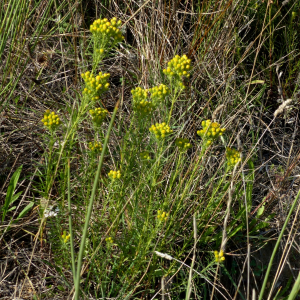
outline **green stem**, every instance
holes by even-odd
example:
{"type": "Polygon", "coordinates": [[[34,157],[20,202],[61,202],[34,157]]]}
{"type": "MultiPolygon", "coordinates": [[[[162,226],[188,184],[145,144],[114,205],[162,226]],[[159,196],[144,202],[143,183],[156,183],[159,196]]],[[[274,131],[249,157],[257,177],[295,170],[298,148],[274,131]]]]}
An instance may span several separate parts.
{"type": "Polygon", "coordinates": [[[300,289],[300,271],[297,278],[297,279],[295,283],[289,296],[288,300],[294,300],[297,296],[300,289]]]}
{"type": "Polygon", "coordinates": [[[48,195],[50,189],[52,184],[53,178],[53,171],[51,169],[51,164],[53,151],[54,141],[53,133],[52,131],[50,136],[49,151],[48,164],[47,168],[46,183],[46,195],[48,195]]]}
{"type": "Polygon", "coordinates": [[[79,299],[80,285],[80,277],[83,255],[85,247],[86,238],[88,230],[89,223],[92,211],[93,204],[95,197],[100,175],[103,162],[105,153],[107,146],[109,138],[113,125],[118,108],[119,104],[119,100],[115,107],[109,126],[104,143],[101,155],[99,161],[97,172],[95,177],[91,196],[87,212],[86,214],[84,227],[82,236],[81,241],[80,248],[78,256],[77,268],[75,286],[75,295],[74,299],[77,300],[79,299]]]}
{"type": "MultiPolygon", "coordinates": [[[[195,164],[190,177],[189,177],[188,181],[185,185],[185,187],[179,201],[176,206],[175,211],[173,215],[173,218],[177,218],[177,214],[180,208],[180,206],[186,195],[189,187],[190,187],[192,181],[194,181],[194,177],[196,170],[197,170],[202,158],[204,153],[206,149],[206,147],[203,147],[199,156],[196,163],[195,164]]],[[[184,184],[184,180],[181,180],[181,182],[178,188],[176,196],[174,198],[174,202],[177,199],[180,192],[180,189],[183,184],[184,184]]],[[[174,222],[169,222],[168,229],[167,227],[166,232],[168,232],[169,231],[171,226],[173,223],[174,222]]]]}
{"type": "Polygon", "coordinates": [[[183,159],[183,155],[181,151],[179,154],[179,158],[178,158],[174,173],[173,174],[170,180],[170,182],[167,193],[166,199],[168,199],[172,189],[173,185],[174,182],[178,174],[178,172],[179,166],[180,166],[183,159]]]}
{"type": "Polygon", "coordinates": [[[171,108],[170,110],[167,124],[169,125],[171,119],[172,113],[174,106],[174,105],[176,101],[180,95],[181,93],[181,89],[178,94],[179,95],[176,95],[178,91],[178,90],[176,86],[174,93],[174,95],[172,99],[171,108]]]}
{"type": "Polygon", "coordinates": [[[300,189],[291,207],[288,215],[286,219],[280,234],[278,238],[269,262],[268,266],[264,279],[261,291],[259,296],[259,300],[262,300],[263,296],[266,286],[268,278],[273,262],[276,253],[283,235],[289,221],[291,215],[294,209],[300,195],[300,189]]]}
{"type": "Polygon", "coordinates": [[[157,182],[156,179],[157,174],[156,174],[159,167],[163,149],[163,141],[161,142],[159,142],[159,148],[157,161],[156,161],[154,166],[153,175],[152,179],[150,197],[147,212],[147,217],[143,230],[143,232],[146,232],[148,227],[149,222],[150,214],[151,209],[153,200],[155,187],[157,182]]]}
{"type": "MultiPolygon", "coordinates": [[[[186,185],[185,186],[180,202],[181,204],[181,202],[184,198],[191,183],[194,179],[194,177],[196,170],[197,170],[202,158],[204,153],[206,149],[204,146],[201,150],[201,152],[196,163],[194,167],[191,175],[186,185]]],[[[177,198],[178,194],[180,191],[178,188],[178,192],[175,198],[177,198]]]]}
{"type": "Polygon", "coordinates": [[[70,178],[70,159],[68,159],[68,168],[67,172],[68,182],[68,206],[69,220],[69,224],[70,242],[71,253],[72,269],[74,283],[76,280],[76,276],[75,271],[76,267],[75,263],[74,246],[74,239],[72,227],[72,223],[71,204],[71,197],[70,178]]]}
{"type": "Polygon", "coordinates": [[[129,137],[132,129],[133,123],[134,125],[134,121],[135,119],[133,114],[133,117],[131,121],[129,129],[127,130],[125,135],[124,137],[124,141],[123,145],[121,149],[120,155],[121,157],[120,161],[120,165],[122,166],[124,161],[124,156],[126,149],[128,137],[129,137]]]}
{"type": "MultiPolygon", "coordinates": [[[[229,168],[226,168],[225,175],[223,176],[222,177],[217,187],[213,189],[213,191],[212,195],[205,208],[203,212],[202,211],[202,216],[207,216],[211,208],[210,206],[211,202],[215,202],[216,200],[215,196],[219,190],[221,186],[226,178],[226,174],[228,174],[229,168]]],[[[211,180],[211,182],[215,178],[217,174],[215,174],[211,180]]],[[[216,205],[219,205],[219,202],[217,202],[216,205]]],[[[222,198],[221,199],[222,201],[222,198]]]]}

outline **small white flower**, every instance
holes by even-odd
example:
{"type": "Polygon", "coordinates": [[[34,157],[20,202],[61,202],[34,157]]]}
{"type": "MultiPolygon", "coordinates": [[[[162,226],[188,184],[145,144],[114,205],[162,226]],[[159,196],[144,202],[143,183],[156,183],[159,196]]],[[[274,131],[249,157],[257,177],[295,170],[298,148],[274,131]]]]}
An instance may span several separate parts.
{"type": "Polygon", "coordinates": [[[52,208],[53,210],[53,206],[49,206],[45,211],[44,214],[45,218],[52,217],[58,216],[57,215],[59,211],[59,208],[57,207],[53,212],[52,208]]]}

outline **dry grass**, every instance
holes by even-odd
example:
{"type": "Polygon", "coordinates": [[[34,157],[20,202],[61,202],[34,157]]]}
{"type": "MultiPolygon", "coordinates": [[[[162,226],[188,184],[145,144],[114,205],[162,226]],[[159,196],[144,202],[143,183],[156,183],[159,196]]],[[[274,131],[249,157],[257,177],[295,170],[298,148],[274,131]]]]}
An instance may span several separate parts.
{"type": "MultiPolygon", "coordinates": [[[[254,276],[252,272],[267,265],[270,252],[285,219],[289,208],[299,188],[299,126],[298,107],[300,94],[298,83],[284,83],[289,76],[287,69],[283,78],[274,79],[277,85],[270,81],[267,72],[276,66],[286,66],[299,55],[299,48],[295,47],[294,57],[285,51],[281,57],[274,57],[271,63],[264,67],[260,56],[262,47],[270,37],[267,18],[258,35],[251,36],[256,20],[247,15],[253,6],[232,1],[202,1],[200,5],[193,1],[154,1],[121,1],[71,2],[62,9],[52,7],[41,29],[41,36],[36,40],[36,24],[41,24],[42,15],[50,2],[42,1],[39,6],[31,8],[32,14],[20,39],[25,42],[10,51],[8,42],[2,54],[2,65],[9,64],[13,65],[17,56],[21,59],[20,67],[12,67],[13,73],[0,73],[1,82],[16,77],[17,84],[4,94],[0,117],[1,130],[0,145],[1,201],[4,200],[10,177],[19,165],[23,165],[24,176],[17,189],[23,192],[12,217],[31,201],[41,198],[36,188],[36,184],[43,160],[43,153],[48,150],[43,137],[44,130],[40,122],[45,109],[60,109],[67,119],[69,113],[63,108],[72,106],[73,97],[82,90],[79,75],[83,67],[87,65],[90,58],[83,55],[88,41],[88,25],[99,15],[109,17],[116,16],[124,22],[125,44],[119,47],[114,56],[104,61],[104,67],[111,75],[111,88],[103,100],[103,104],[111,113],[117,100],[121,97],[120,120],[128,120],[131,112],[130,90],[138,85],[147,88],[159,83],[164,63],[178,53],[187,53],[194,63],[193,77],[189,81],[185,97],[189,100],[186,107],[180,105],[174,110],[178,120],[183,118],[185,126],[181,129],[190,140],[196,141],[196,132],[203,118],[208,118],[222,105],[214,115],[216,120],[222,122],[230,132],[228,145],[237,145],[237,136],[241,141],[245,157],[255,156],[255,178],[250,221],[262,204],[266,205],[265,216],[274,215],[267,233],[261,231],[266,246],[262,248],[254,239],[250,239],[251,257],[257,264],[251,266],[251,279],[242,272],[247,252],[247,244],[236,245],[235,252],[228,253],[230,263],[237,261],[238,273],[232,276],[244,294],[247,289],[247,281],[250,281],[250,294],[254,288],[259,294],[262,274],[254,276]],[[292,97],[293,103],[273,120],[273,114],[281,103],[277,99],[285,100],[292,97]],[[266,86],[249,83],[256,79],[264,80],[266,86]],[[284,86],[284,93],[277,93],[277,86],[284,86]],[[58,17],[63,20],[66,15],[68,19],[57,24],[58,17]]],[[[40,224],[37,205],[22,222],[7,231],[7,223],[1,224],[1,264],[0,299],[35,299],[67,299],[72,299],[61,274],[72,280],[68,270],[59,270],[54,266],[53,253],[50,246],[36,235],[40,224]]],[[[294,214],[283,240],[276,264],[282,257],[286,257],[282,269],[277,276],[276,292],[280,286],[285,286],[291,276],[295,279],[300,267],[296,258],[300,251],[299,246],[298,215],[294,214]],[[287,256],[285,245],[290,245],[287,256]]],[[[218,168],[220,158],[217,148],[215,154],[208,163],[206,173],[202,176],[208,176],[218,168]]],[[[80,147],[87,147],[87,137],[91,135],[89,125],[85,124],[81,132],[77,155],[81,153],[80,147]]],[[[235,290],[229,279],[225,279],[224,285],[233,299],[239,299],[233,295],[235,290]]],[[[59,197],[59,190],[54,186],[52,193],[53,198],[59,197]]],[[[272,271],[272,277],[276,276],[277,264],[272,271]]],[[[47,228],[43,229],[43,236],[47,239],[47,228]]],[[[88,293],[85,299],[94,299],[88,293]]],[[[146,294],[141,299],[151,299],[146,294]]],[[[118,138],[111,143],[118,143],[118,138]]]]}

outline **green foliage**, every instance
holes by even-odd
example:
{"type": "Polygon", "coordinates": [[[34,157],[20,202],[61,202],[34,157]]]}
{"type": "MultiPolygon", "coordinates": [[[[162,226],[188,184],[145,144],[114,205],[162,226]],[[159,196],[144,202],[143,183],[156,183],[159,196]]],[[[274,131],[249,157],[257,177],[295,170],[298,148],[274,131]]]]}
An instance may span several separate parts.
{"type": "MultiPolygon", "coordinates": [[[[240,32],[236,33],[235,46],[228,42],[222,64],[226,65],[229,54],[241,62],[236,69],[246,75],[250,74],[249,68],[242,68],[248,64],[258,64],[264,81],[253,77],[249,87],[249,82],[236,86],[238,80],[217,86],[217,72],[208,67],[209,55],[208,47],[219,29],[227,23],[225,16],[210,13],[212,8],[216,8],[216,1],[209,1],[197,6],[200,17],[192,21],[197,25],[194,41],[188,55],[176,55],[168,62],[163,62],[161,53],[155,63],[160,66],[156,75],[150,59],[146,61],[147,72],[134,72],[127,70],[131,77],[121,77],[122,88],[125,93],[117,97],[128,110],[115,110],[112,115],[106,98],[110,91],[112,77],[104,68],[104,59],[112,57],[114,48],[124,39],[121,33],[122,24],[114,18],[97,20],[90,26],[92,46],[88,43],[82,54],[82,89],[71,96],[72,101],[59,109],[62,120],[54,113],[52,124],[48,123],[50,111],[46,113],[42,121],[50,131],[43,133],[45,148],[44,165],[39,168],[39,182],[35,191],[39,193],[40,241],[50,243],[54,256],[56,270],[64,280],[56,287],[64,293],[75,284],[77,300],[81,293],[90,293],[94,297],[125,299],[142,299],[157,292],[162,278],[175,277],[174,282],[169,289],[170,293],[178,294],[186,292],[186,284],[199,280],[195,288],[206,298],[212,289],[207,282],[217,280],[219,268],[236,290],[234,271],[228,272],[226,268],[227,255],[225,249],[219,249],[224,242],[224,223],[226,223],[227,250],[245,242],[247,224],[251,238],[259,240],[261,230],[269,225],[272,214],[266,215],[265,207],[261,206],[253,216],[255,172],[254,159],[242,160],[240,151],[249,152],[246,148],[238,151],[228,147],[235,143],[235,132],[226,114],[234,114],[240,103],[247,112],[263,104],[266,89],[277,81],[268,71],[269,63],[284,54],[276,44],[279,37],[274,31],[275,20],[282,14],[277,13],[276,6],[256,1],[249,5],[239,4],[237,9],[246,10],[259,24],[258,29],[263,28],[262,20],[267,10],[270,31],[262,30],[261,56],[257,62],[253,52],[243,59],[243,51],[248,45],[240,32]],[[165,253],[190,264],[190,252],[194,245],[192,215],[196,215],[198,236],[196,244],[199,257],[194,265],[193,259],[191,269],[179,268],[178,263],[154,256],[154,251],[165,253]],[[201,93],[187,83],[189,77],[196,81],[199,73],[198,63],[208,74],[201,84],[209,81],[207,91],[201,93]],[[226,113],[219,115],[211,112],[229,95],[230,100],[226,104],[226,113]],[[132,86],[132,101],[123,103],[123,98],[132,86]],[[191,97],[191,92],[200,95],[199,103],[191,97]],[[204,11],[205,5],[211,6],[208,19],[204,11]],[[232,201],[227,221],[226,216],[230,196],[232,201]],[[65,276],[71,269],[73,278],[65,276]],[[145,87],[134,85],[145,81],[145,87]],[[236,92],[232,101],[230,91],[236,92]],[[195,139],[196,132],[202,139],[195,139]],[[249,165],[246,173],[243,165],[249,165]],[[193,268],[199,270],[196,276],[193,268]],[[91,56],[93,61],[86,61],[91,56]]],[[[15,173],[11,180],[2,211],[2,222],[19,195],[14,193],[20,175],[15,173]]],[[[57,25],[59,32],[71,32],[70,19],[57,25]]],[[[299,65],[291,64],[288,79],[292,80],[299,69],[299,65]]],[[[251,145],[255,145],[261,132],[250,131],[251,145]]],[[[22,218],[33,206],[35,202],[30,202],[16,218],[22,218]]],[[[297,48],[296,33],[290,39],[290,51],[297,48]]],[[[295,12],[289,20],[290,29],[297,27],[295,12]]],[[[261,34],[251,26],[249,36],[254,39],[261,34]]],[[[254,265],[254,274],[261,276],[266,266],[259,269],[254,265]]],[[[186,299],[190,298],[192,289],[188,288],[186,299]]],[[[20,98],[14,98],[17,106],[20,98]]],[[[245,298],[239,290],[241,298],[245,298]]]]}
{"type": "Polygon", "coordinates": [[[32,208],[34,206],[34,202],[30,202],[19,214],[16,219],[17,220],[24,217],[32,208]]]}
{"type": "MultiPolygon", "coordinates": [[[[194,184],[201,181],[201,173],[205,166],[205,159],[211,154],[205,153],[207,145],[203,144],[200,151],[192,158],[188,157],[187,150],[194,146],[186,139],[178,139],[175,132],[169,125],[172,121],[172,112],[183,89],[176,87],[184,72],[176,66],[170,65],[177,72],[175,85],[169,87],[162,84],[149,90],[154,102],[153,111],[165,107],[167,122],[157,123],[149,128],[154,116],[149,116],[148,122],[143,122],[138,118],[132,118],[121,143],[115,146],[115,150],[111,156],[111,162],[116,166],[106,175],[99,177],[101,165],[97,163],[97,153],[82,157],[80,173],[80,178],[76,176],[76,172],[71,171],[69,179],[66,175],[65,162],[70,159],[72,165],[72,146],[79,137],[77,129],[89,110],[94,119],[101,112],[101,120],[94,129],[96,135],[99,130],[103,138],[102,125],[108,112],[102,108],[89,109],[96,105],[93,97],[86,97],[87,87],[83,90],[83,100],[76,110],[71,111],[70,124],[64,135],[64,140],[56,150],[53,146],[57,139],[56,135],[49,136],[50,141],[45,178],[44,193],[46,200],[45,209],[40,211],[43,217],[48,204],[47,194],[56,179],[56,174],[60,174],[62,190],[68,185],[69,216],[74,213],[70,209],[73,201],[80,213],[86,210],[86,214],[78,214],[76,223],[72,218],[68,221],[64,216],[65,205],[62,201],[58,206],[61,211],[58,216],[59,222],[47,218],[43,222],[52,224],[49,239],[55,252],[59,251],[63,254],[56,259],[56,263],[65,267],[71,263],[78,298],[82,258],[84,254],[90,263],[86,278],[100,282],[94,294],[112,298],[130,292],[130,287],[139,277],[144,276],[144,287],[149,293],[157,277],[163,274],[168,275],[174,271],[174,265],[164,267],[157,258],[150,259],[154,249],[173,253],[177,257],[184,256],[192,239],[187,238],[180,248],[169,249],[168,245],[175,245],[181,234],[188,235],[189,225],[185,228],[186,233],[178,231],[178,223],[190,224],[190,216],[183,214],[192,204],[192,211],[198,211],[197,222],[200,230],[205,232],[200,241],[221,244],[221,236],[215,233],[215,229],[223,221],[221,215],[207,228],[211,215],[222,209],[222,201],[227,192],[224,187],[228,170],[224,166],[218,172],[225,175],[220,180],[208,182],[214,186],[214,192],[210,195],[203,194],[202,202],[196,201],[201,196],[193,191],[194,184]],[[71,248],[75,239],[72,235],[80,231],[85,221],[78,259],[68,257],[69,236],[65,228],[67,221],[70,226],[70,242],[71,248]],[[82,183],[78,191],[74,193],[71,183],[75,179],[82,183]],[[92,211],[94,198],[96,205],[101,207],[96,216],[92,211]],[[170,168],[166,174],[165,167],[171,161],[175,161],[174,168],[170,168]],[[144,143],[144,136],[149,136],[148,142],[144,143]],[[193,165],[191,169],[185,167],[189,163],[193,165]],[[150,159],[149,153],[153,153],[154,159],[150,159]],[[172,102],[168,112],[168,101],[172,102]],[[94,178],[94,186],[90,186],[94,178]],[[151,267],[146,268],[150,261],[151,267]],[[175,146],[180,147],[177,152],[175,146]],[[154,133],[155,138],[150,134],[154,133]],[[165,176],[169,172],[170,176],[165,176]]],[[[148,91],[138,88],[132,91],[134,106],[148,97],[148,91]]],[[[217,123],[212,123],[208,130],[212,132],[211,145],[225,130],[217,123]]],[[[92,79],[88,90],[98,86],[91,73],[83,73],[92,79]]],[[[184,55],[182,64],[185,70],[190,70],[190,61],[184,55]]],[[[105,152],[108,136],[103,144],[101,158],[102,162],[105,152]]],[[[221,250],[220,261],[226,259],[221,250]]],[[[220,262],[212,258],[211,264],[220,262]]],[[[62,191],[62,200],[65,196],[62,191]]]]}
{"type": "Polygon", "coordinates": [[[23,192],[19,192],[15,194],[15,190],[17,186],[20,175],[22,170],[22,166],[20,166],[14,173],[11,178],[10,181],[7,191],[4,204],[0,211],[1,211],[2,215],[2,223],[3,223],[8,212],[16,209],[16,206],[11,206],[19,197],[22,193],[23,192]]]}

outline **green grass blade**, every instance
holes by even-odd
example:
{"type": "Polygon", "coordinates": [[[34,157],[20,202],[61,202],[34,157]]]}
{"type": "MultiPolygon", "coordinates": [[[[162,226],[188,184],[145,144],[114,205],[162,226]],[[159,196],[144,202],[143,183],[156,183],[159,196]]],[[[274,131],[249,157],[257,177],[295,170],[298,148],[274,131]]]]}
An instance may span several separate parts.
{"type": "MultiPolygon", "coordinates": [[[[291,215],[297,203],[298,199],[300,195],[300,190],[299,190],[295,199],[291,207],[289,212],[277,241],[270,259],[266,273],[264,279],[261,291],[259,296],[259,300],[261,300],[263,299],[263,295],[265,290],[268,278],[274,259],[278,248],[282,238],[285,230],[289,221],[291,215]]],[[[296,282],[298,282],[299,277],[298,275],[298,278],[296,282]]]]}
{"type": "Polygon", "coordinates": [[[30,202],[20,213],[17,217],[16,220],[17,220],[24,217],[28,212],[29,210],[30,212],[30,209],[34,206],[34,202],[30,202]]]}
{"type": "Polygon", "coordinates": [[[297,279],[295,283],[289,296],[288,300],[293,300],[298,296],[300,295],[298,294],[300,290],[300,271],[297,278],[297,279]]]}
{"type": "Polygon", "coordinates": [[[74,238],[72,224],[71,204],[71,196],[70,177],[70,160],[68,160],[67,171],[68,190],[68,206],[69,220],[69,224],[70,242],[71,254],[72,268],[73,278],[75,284],[76,278],[76,267],[75,263],[74,244],[74,238]]]}
{"type": "Polygon", "coordinates": [[[90,199],[88,208],[87,213],[85,219],[85,223],[81,240],[80,248],[78,256],[77,268],[75,286],[75,300],[79,300],[80,284],[80,277],[83,255],[83,254],[85,247],[85,243],[90,219],[94,200],[99,180],[101,170],[104,158],[105,153],[110,135],[114,122],[118,108],[119,104],[119,102],[117,102],[110,122],[103,146],[102,152],[100,157],[96,175],[94,181],[92,192],[90,199]]]}

